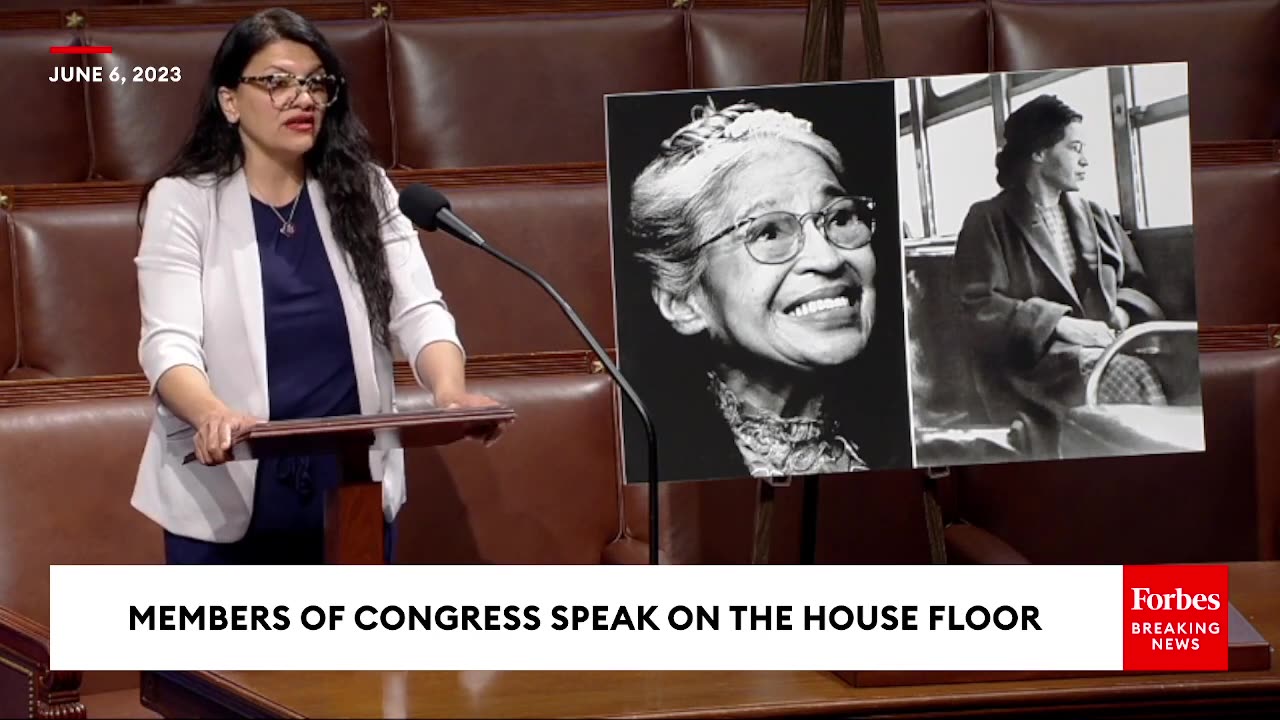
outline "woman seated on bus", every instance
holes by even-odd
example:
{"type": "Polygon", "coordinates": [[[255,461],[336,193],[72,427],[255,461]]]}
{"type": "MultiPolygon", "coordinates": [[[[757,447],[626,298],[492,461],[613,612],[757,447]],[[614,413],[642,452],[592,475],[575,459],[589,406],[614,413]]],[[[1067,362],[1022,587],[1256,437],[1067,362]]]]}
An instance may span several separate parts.
{"type": "MultiPolygon", "coordinates": [[[[1004,126],[1005,144],[996,156],[998,195],[972,205],[958,237],[953,269],[954,288],[970,327],[977,387],[990,422],[1005,424],[1023,420],[1029,445],[1023,450],[1039,457],[1057,456],[1058,419],[1069,409],[1083,404],[1088,375],[1101,355],[1122,331],[1137,323],[1163,318],[1163,313],[1152,297],[1143,267],[1123,226],[1099,205],[1079,195],[1088,164],[1081,134],[1083,116],[1052,95],[1041,95],[1009,115],[1004,126]]],[[[1105,371],[1098,396],[1105,403],[1165,404],[1160,381],[1146,363],[1132,356],[1117,355],[1105,371]]]]}

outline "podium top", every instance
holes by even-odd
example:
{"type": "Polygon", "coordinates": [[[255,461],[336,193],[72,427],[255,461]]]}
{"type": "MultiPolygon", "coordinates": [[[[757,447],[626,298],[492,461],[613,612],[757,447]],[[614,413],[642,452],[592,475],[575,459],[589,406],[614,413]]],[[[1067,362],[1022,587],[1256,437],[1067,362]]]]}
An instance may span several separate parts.
{"type": "MultiPolygon", "coordinates": [[[[483,437],[494,430],[498,425],[516,419],[514,410],[504,405],[477,408],[441,409],[437,408],[408,412],[347,415],[262,422],[236,434],[232,440],[234,458],[238,460],[319,453],[341,453],[369,449],[378,439],[384,447],[423,447],[447,445],[469,436],[483,437]]],[[[184,460],[184,464],[196,461],[195,453],[189,453],[184,460]]]]}

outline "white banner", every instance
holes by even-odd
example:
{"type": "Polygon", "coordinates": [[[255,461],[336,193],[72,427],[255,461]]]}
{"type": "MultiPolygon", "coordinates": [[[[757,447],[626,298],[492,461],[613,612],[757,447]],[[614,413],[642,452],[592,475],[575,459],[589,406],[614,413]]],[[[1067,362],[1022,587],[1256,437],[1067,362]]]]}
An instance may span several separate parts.
{"type": "Polygon", "coordinates": [[[66,670],[1120,670],[1123,663],[1123,567],[1119,566],[499,566],[51,566],[50,622],[53,669],[66,670]]]}

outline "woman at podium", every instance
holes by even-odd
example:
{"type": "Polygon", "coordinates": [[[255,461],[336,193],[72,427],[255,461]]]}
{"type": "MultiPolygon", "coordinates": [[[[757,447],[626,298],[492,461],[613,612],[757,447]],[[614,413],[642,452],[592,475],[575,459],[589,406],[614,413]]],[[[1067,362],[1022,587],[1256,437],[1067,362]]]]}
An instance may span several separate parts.
{"type": "MultiPolygon", "coordinates": [[[[314,563],[324,561],[323,497],[339,478],[338,460],[328,455],[236,461],[232,456],[234,435],[259,421],[392,412],[394,391],[392,342],[409,358],[416,377],[441,406],[481,406],[494,402],[466,391],[463,348],[410,222],[398,212],[396,190],[372,159],[366,131],[352,109],[341,62],[315,27],[296,13],[275,8],[242,20],[227,33],[214,57],[191,135],[173,163],[143,194],[141,243],[136,257],[142,326],[139,357],[157,404],[132,497],[133,506],[163,527],[167,563],[314,563]],[[183,462],[193,445],[198,462],[183,462]]],[[[371,479],[381,483],[388,549],[393,548],[395,516],[406,498],[402,450],[378,447],[370,453],[371,479]]]]}

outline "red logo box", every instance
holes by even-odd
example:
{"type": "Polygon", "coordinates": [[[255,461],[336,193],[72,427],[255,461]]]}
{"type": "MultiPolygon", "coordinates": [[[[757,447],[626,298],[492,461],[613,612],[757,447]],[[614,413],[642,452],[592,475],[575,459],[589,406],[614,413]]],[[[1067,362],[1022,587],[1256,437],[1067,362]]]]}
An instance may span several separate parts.
{"type": "Polygon", "coordinates": [[[1124,619],[1125,629],[1123,670],[1130,671],[1222,671],[1228,668],[1228,571],[1226,566],[1124,566],[1124,619]]]}

